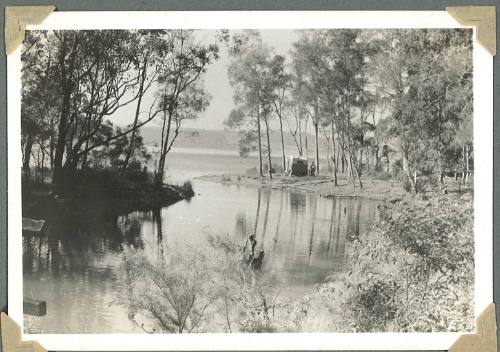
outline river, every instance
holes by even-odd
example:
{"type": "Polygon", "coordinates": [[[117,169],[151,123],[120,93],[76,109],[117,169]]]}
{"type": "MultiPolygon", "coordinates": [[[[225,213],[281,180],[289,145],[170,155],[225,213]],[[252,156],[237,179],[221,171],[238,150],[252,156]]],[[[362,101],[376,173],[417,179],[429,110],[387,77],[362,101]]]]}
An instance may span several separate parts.
{"type": "Polygon", "coordinates": [[[259,248],[265,251],[263,271],[272,274],[275,279],[268,285],[283,289],[288,296],[300,297],[312,291],[315,285],[333,273],[343,270],[346,242],[350,236],[369,231],[376,216],[376,201],[364,199],[327,199],[315,194],[301,191],[270,189],[232,185],[225,185],[194,179],[199,175],[226,172],[242,172],[255,165],[255,158],[242,159],[237,156],[178,152],[170,155],[167,177],[173,183],[192,178],[196,196],[156,211],[131,213],[119,216],[69,217],[53,213],[48,217],[44,235],[23,235],[24,296],[47,301],[47,315],[41,318],[26,320],[25,324],[32,332],[55,333],[100,333],[143,332],[127,320],[127,311],[118,304],[119,293],[124,290],[122,256],[125,247],[141,248],[148,255],[155,255],[159,249],[176,248],[180,243],[196,247],[205,246],[207,234],[227,234],[243,244],[248,234],[255,232],[259,248]]]}

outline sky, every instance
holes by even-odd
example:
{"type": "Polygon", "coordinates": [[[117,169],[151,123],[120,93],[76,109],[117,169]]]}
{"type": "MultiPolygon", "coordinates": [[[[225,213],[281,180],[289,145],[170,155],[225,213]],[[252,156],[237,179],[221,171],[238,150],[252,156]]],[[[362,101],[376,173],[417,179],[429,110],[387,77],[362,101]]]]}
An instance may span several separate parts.
{"type": "MultiPolygon", "coordinates": [[[[187,122],[185,127],[212,130],[224,130],[223,122],[229,115],[230,111],[234,108],[233,97],[233,90],[230,85],[227,73],[227,68],[230,62],[227,51],[224,45],[220,45],[220,58],[209,66],[203,78],[206,91],[211,95],[210,105],[196,120],[187,122]]],[[[274,49],[274,53],[282,55],[286,55],[291,49],[293,44],[298,38],[298,34],[293,30],[260,30],[263,41],[274,49]]],[[[123,126],[132,122],[135,111],[135,104],[132,103],[119,110],[110,118],[115,124],[123,126]]],[[[196,35],[204,42],[209,43],[215,41],[215,31],[205,30],[199,30],[196,35]]],[[[144,98],[141,111],[146,113],[153,99],[153,86],[144,98]]]]}

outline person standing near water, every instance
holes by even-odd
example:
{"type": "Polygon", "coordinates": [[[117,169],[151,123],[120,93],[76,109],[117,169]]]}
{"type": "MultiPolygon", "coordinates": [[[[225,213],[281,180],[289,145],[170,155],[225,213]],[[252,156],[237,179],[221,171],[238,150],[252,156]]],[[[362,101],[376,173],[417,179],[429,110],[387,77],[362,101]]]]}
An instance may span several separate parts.
{"type": "Polygon", "coordinates": [[[257,244],[257,242],[255,238],[255,235],[251,234],[247,239],[243,248],[243,252],[246,253],[247,248],[247,244],[251,245],[250,246],[250,253],[247,261],[248,261],[249,264],[254,257],[255,252],[255,248],[257,244]]]}
{"type": "Polygon", "coordinates": [[[310,167],[310,173],[309,171],[310,176],[315,176],[316,170],[315,162],[313,161],[310,167]]]}

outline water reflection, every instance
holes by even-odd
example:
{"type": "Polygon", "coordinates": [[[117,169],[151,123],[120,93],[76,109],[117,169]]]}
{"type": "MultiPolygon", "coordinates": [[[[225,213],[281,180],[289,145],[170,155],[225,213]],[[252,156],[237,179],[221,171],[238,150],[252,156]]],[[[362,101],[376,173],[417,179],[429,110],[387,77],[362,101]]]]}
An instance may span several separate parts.
{"type": "Polygon", "coordinates": [[[229,234],[242,245],[249,234],[254,233],[258,243],[256,251],[265,250],[263,270],[275,279],[269,282],[273,290],[281,288],[289,298],[299,297],[311,291],[315,285],[334,272],[342,270],[346,240],[368,230],[376,215],[376,203],[368,200],[354,199],[326,199],[307,192],[220,185],[198,181],[194,187],[203,191],[201,196],[194,197],[190,202],[181,202],[166,208],[117,216],[93,214],[68,215],[56,209],[47,209],[37,217],[47,219],[45,234],[41,235],[23,234],[24,295],[48,301],[48,312],[42,323],[44,333],[84,333],[88,329],[105,333],[118,332],[139,332],[127,320],[126,312],[116,304],[117,293],[126,288],[129,275],[122,264],[123,250],[128,247],[143,249],[147,256],[164,256],[178,244],[185,243],[195,247],[207,245],[206,238],[208,233],[229,234]]]}

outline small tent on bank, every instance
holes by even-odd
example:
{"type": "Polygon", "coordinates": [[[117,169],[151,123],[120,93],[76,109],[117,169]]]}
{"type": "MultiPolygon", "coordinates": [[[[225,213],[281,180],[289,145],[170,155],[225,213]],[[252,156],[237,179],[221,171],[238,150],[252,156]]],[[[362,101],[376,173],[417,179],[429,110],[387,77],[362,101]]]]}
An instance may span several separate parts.
{"type": "Polygon", "coordinates": [[[308,162],[306,158],[300,157],[289,156],[287,164],[287,174],[291,176],[307,176],[308,174],[308,162]]]}

